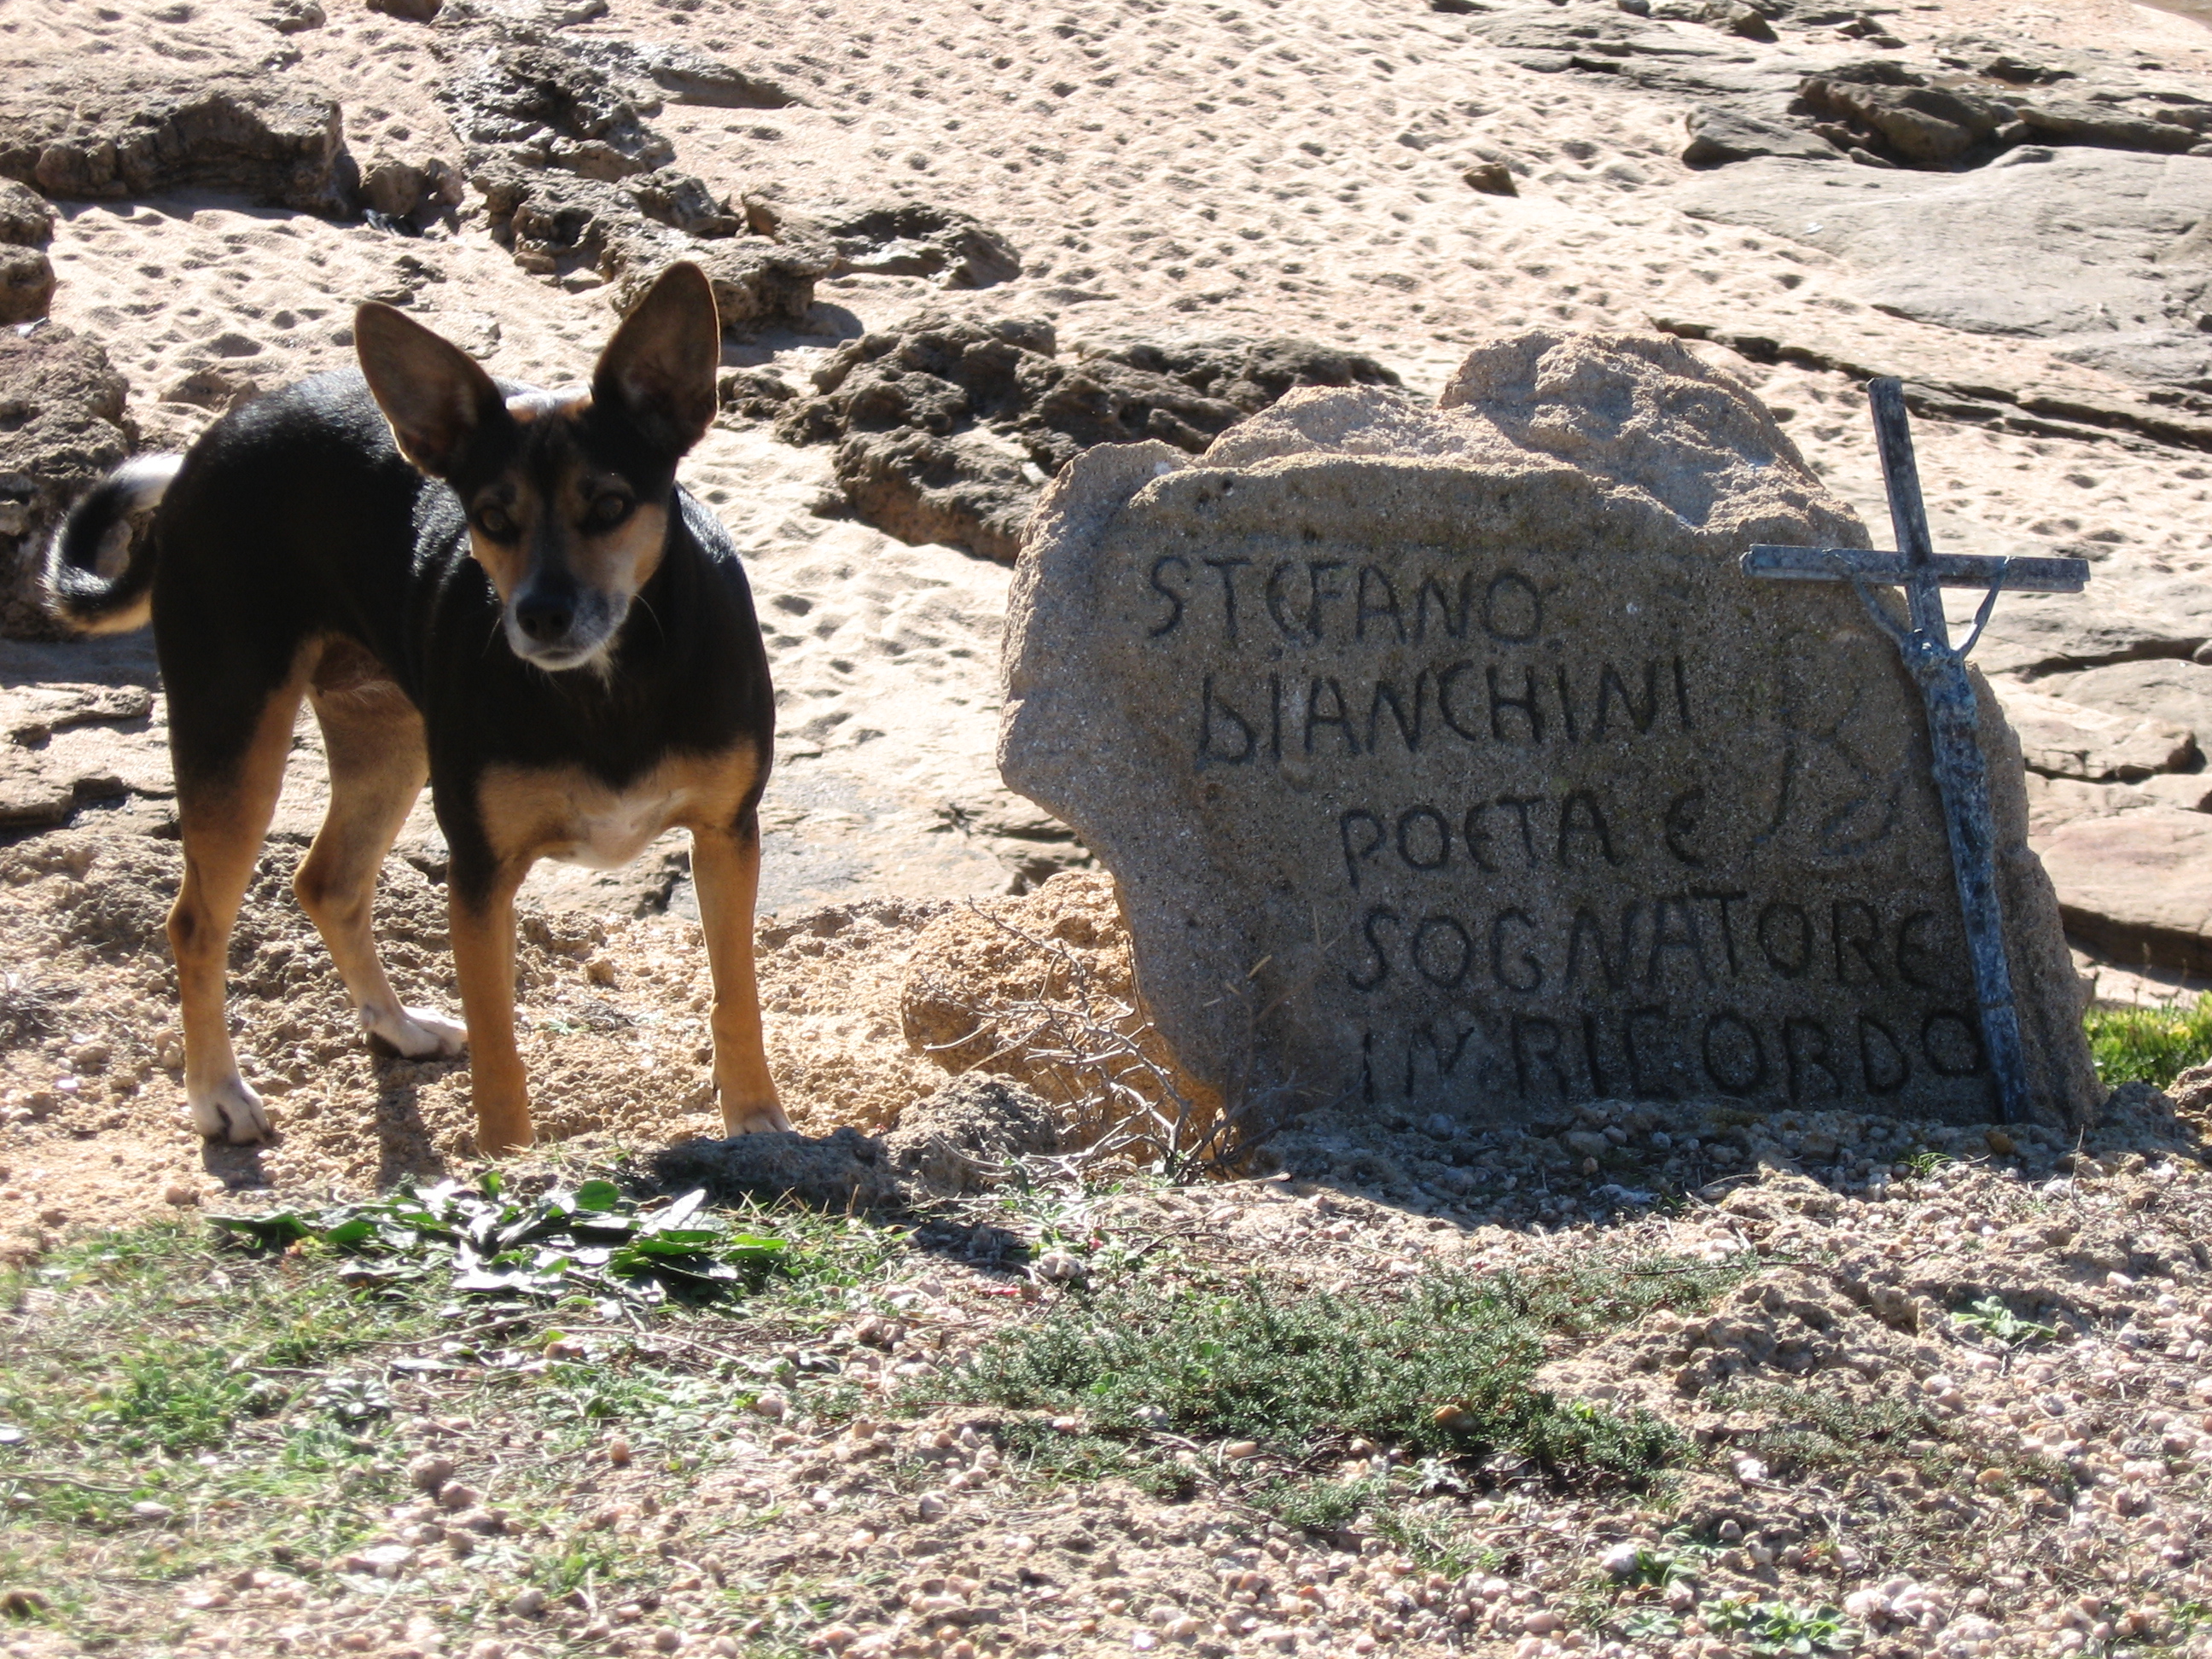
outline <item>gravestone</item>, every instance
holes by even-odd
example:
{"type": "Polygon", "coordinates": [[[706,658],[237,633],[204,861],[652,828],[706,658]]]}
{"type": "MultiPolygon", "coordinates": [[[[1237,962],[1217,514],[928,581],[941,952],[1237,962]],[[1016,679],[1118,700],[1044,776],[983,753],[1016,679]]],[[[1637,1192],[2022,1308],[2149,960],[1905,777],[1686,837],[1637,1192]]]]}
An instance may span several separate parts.
{"type": "MultiPolygon", "coordinates": [[[[1234,1097],[1506,1119],[1583,1098],[1735,1098],[1749,1109],[1839,1106],[1976,1122],[1996,1115],[1920,694],[1850,587],[1747,581],[1737,561],[1751,544],[1869,545],[1749,391],[1662,337],[1528,333],[1478,348],[1433,411],[1377,389],[1299,392],[1192,457],[1160,443],[1097,449],[1076,458],[1041,505],[1018,576],[1008,629],[1000,764],[1009,785],[1073,824],[1118,882],[1147,1009],[1188,1070],[1234,1097]]],[[[1980,738],[1991,778],[2000,890],[2027,1055],[2032,1115],[2079,1122],[2099,1098],[2053,891],[2029,849],[2019,748],[1984,688],[1980,738]]]]}

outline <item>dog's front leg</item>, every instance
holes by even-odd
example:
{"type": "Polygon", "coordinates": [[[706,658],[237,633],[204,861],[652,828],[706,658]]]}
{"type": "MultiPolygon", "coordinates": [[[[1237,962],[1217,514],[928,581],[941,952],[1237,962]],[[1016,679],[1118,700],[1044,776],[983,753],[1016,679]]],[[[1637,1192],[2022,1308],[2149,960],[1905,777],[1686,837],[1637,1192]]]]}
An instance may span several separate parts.
{"type": "Polygon", "coordinates": [[[534,1140],[525,1069],[516,1043],[514,1024],[515,948],[514,898],[527,865],[500,868],[488,883],[464,882],[456,871],[449,879],[449,931],[469,1038],[472,1103],[477,1118],[477,1154],[490,1158],[528,1147],[534,1140]]]}
{"type": "Polygon", "coordinates": [[[756,813],[749,810],[730,828],[693,828],[693,871],[714,982],[713,1037],[714,1076],[726,1132],[732,1134],[791,1128],[766,1063],[752,945],[761,848],[756,813]]]}

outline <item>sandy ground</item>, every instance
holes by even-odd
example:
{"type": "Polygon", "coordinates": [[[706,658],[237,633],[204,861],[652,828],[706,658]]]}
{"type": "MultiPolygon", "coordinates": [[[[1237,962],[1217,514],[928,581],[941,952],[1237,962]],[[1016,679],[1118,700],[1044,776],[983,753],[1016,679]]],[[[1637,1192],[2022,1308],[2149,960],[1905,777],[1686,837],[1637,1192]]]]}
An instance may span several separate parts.
{"type": "MultiPolygon", "coordinates": [[[[1051,319],[1066,351],[1132,339],[1299,333],[1374,355],[1429,395],[1482,333],[1534,323],[1638,328],[1663,315],[1820,343],[1906,371],[2113,393],[2116,385],[2027,341],[1949,332],[1874,311],[1830,255],[1682,213],[1680,108],[1630,90],[1504,64],[1453,15],[1414,5],[1006,4],[617,0],[571,33],[681,42],[780,82],[802,101],[769,112],[670,105],[652,118],[714,191],[806,202],[892,193],[973,213],[1022,250],[1023,276],[982,293],[945,294],[919,277],[848,276],[824,283],[809,327],[728,344],[730,364],[767,364],[796,384],[842,338],[933,307],[1051,319]],[[1504,156],[1517,172],[1516,198],[1477,194],[1461,177],[1475,161],[1504,156]]],[[[787,919],[859,901],[929,904],[1007,888],[1007,823],[1030,813],[995,777],[996,657],[1008,572],[942,546],[910,547],[814,507],[830,482],[828,457],[742,422],[709,434],[684,475],[738,538],[758,592],[780,693],[779,767],[768,794],[764,911],[787,919]]],[[[53,318],[100,341],[131,384],[131,408],[152,445],[184,444],[209,421],[208,371],[240,392],[348,361],[349,308],[363,296],[402,302],[507,375],[556,385],[583,375],[613,319],[595,278],[527,276],[472,218],[418,240],[202,196],[63,206],[53,318]]],[[[202,1160],[161,1059],[174,1019],[155,899],[171,879],[157,700],[143,722],[74,735],[114,744],[127,802],[8,849],[3,933],[19,979],[50,999],[44,1032],[12,1050],[0,1155],[18,1191],[73,1215],[89,1200],[50,1194],[287,1176],[288,1158],[202,1160]]],[[[703,969],[689,931],[679,840],[622,878],[547,869],[531,890],[551,927],[591,945],[539,949],[532,1063],[577,1081],[548,1085],[551,1128],[639,1142],[708,1126],[696,1044],[703,969]],[[602,1029],[557,1012],[599,998],[637,1024],[602,1029]],[[638,897],[673,892],[666,918],[635,919],[638,897]]],[[[264,69],[338,98],[360,161],[461,156],[434,91],[459,35],[330,0],[325,27],[279,36],[249,3],[0,0],[0,53],[31,79],[94,66],[264,69]]],[[[1920,459],[1939,546],[1984,553],[2086,542],[2112,572],[2194,572],[2209,560],[2212,467],[2120,444],[2081,445],[1923,420],[1920,459]]],[[[255,1052],[357,1125],[374,1110],[380,1139],[293,1169],[303,1180],[370,1181],[456,1135],[464,1077],[369,1060],[346,1032],[334,976],[280,886],[319,807],[313,734],[303,732],[289,798],[238,957],[246,1024],[285,1011],[255,1052]]],[[[919,1066],[884,1013],[911,927],[869,923],[872,954],[843,986],[769,1005],[771,1040],[802,1122],[879,1121],[886,1096],[849,1081],[919,1066]],[[872,1057],[836,1060],[817,1018],[872,1057]]],[[[2057,7],[1943,0],[1883,15],[1913,46],[1968,29],[2002,30],[2212,75],[2212,33],[2185,16],[2100,0],[2057,7]]],[[[1823,477],[1879,524],[1878,478],[1858,390],[1840,374],[1753,365],[1704,347],[1753,380],[1823,477]]],[[[436,832],[421,808],[391,866],[386,938],[412,941],[400,970],[434,994],[447,984],[433,890],[436,832]]],[[[9,649],[9,680],[152,684],[143,643],[9,649]]],[[[2163,994],[2173,987],[2108,970],[2105,993],[2163,994]]],[[[509,15],[545,20],[561,9],[498,0],[509,15]]]]}

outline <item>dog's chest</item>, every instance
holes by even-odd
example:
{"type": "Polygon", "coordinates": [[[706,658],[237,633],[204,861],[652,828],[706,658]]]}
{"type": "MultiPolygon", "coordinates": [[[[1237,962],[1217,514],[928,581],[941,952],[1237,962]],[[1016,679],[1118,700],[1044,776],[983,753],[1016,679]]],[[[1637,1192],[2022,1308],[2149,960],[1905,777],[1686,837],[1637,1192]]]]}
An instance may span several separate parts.
{"type": "Polygon", "coordinates": [[[672,759],[618,791],[574,769],[528,769],[498,765],[487,769],[479,786],[479,805],[488,837],[501,860],[545,858],[598,869],[616,869],[637,857],[649,842],[670,827],[731,824],[752,787],[757,767],[749,752],[725,756],[672,759]]]}
{"type": "Polygon", "coordinates": [[[684,792],[640,792],[603,798],[586,796],[574,801],[568,813],[547,830],[554,838],[544,849],[540,856],[600,870],[616,869],[636,858],[648,842],[675,822],[690,803],[684,792]]]}

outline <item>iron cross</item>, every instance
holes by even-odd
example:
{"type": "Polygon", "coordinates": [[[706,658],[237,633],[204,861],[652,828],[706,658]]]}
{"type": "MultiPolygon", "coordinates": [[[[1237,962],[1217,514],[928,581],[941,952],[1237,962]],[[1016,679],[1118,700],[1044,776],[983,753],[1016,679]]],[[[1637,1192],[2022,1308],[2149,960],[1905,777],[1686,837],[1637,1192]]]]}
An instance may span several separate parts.
{"type": "Polygon", "coordinates": [[[1850,581],[1877,626],[1892,640],[1923,697],[1936,781],[1943,807],[1975,981],[1984,1050],[1995,1079],[2002,1119],[2017,1122],[2030,1115],[2027,1074],[1996,885],[1993,828],[1983,756],[1978,742],[1978,708],[1964,663],[1990,618],[1999,592],[2079,592],[2090,575],[2087,561],[2061,558],[1996,558],[1933,553],[1899,380],[1873,379],[1868,389],[1898,551],[1755,545],[1741,560],[1746,574],[1771,579],[1850,581]],[[1951,647],[1940,592],[1944,586],[1986,588],[1972,633],[1961,647],[1951,647]],[[1911,624],[1901,627],[1873,592],[1876,584],[1904,587],[1911,624]]]}

